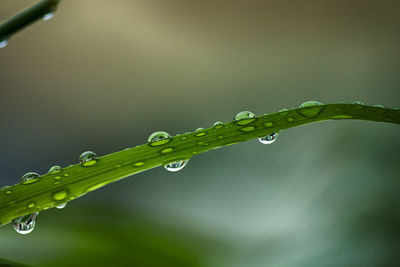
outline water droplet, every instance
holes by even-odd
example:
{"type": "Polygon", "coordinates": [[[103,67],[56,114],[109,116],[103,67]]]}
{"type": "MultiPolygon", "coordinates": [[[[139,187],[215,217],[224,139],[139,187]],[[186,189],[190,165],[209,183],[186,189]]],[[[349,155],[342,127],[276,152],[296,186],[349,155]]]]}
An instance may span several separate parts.
{"type": "Polygon", "coordinates": [[[204,130],[204,128],[198,128],[194,131],[199,131],[204,130]]]}
{"type": "Polygon", "coordinates": [[[59,166],[53,166],[49,169],[48,173],[51,174],[56,174],[60,172],[61,172],[62,168],[59,166]]]}
{"type": "Polygon", "coordinates": [[[9,195],[13,192],[11,190],[7,190],[5,193],[7,195],[9,195]]]}
{"type": "Polygon", "coordinates": [[[201,141],[196,143],[198,144],[196,145],[203,146],[208,146],[209,144],[209,143],[201,141]]]}
{"type": "Polygon", "coordinates": [[[354,101],[350,104],[366,105],[361,101],[354,101]]]}
{"type": "Polygon", "coordinates": [[[160,146],[166,144],[171,141],[171,136],[166,132],[162,131],[159,131],[155,132],[149,136],[148,141],[149,145],[154,146],[160,146]]]}
{"type": "Polygon", "coordinates": [[[248,126],[246,127],[240,128],[239,130],[243,132],[250,132],[256,129],[255,128],[254,126],[248,126]]]}
{"type": "Polygon", "coordinates": [[[264,137],[259,138],[259,141],[263,144],[269,144],[274,143],[278,136],[278,133],[272,133],[264,137]]]}
{"type": "Polygon", "coordinates": [[[85,151],[80,155],[79,160],[82,165],[85,166],[85,167],[94,165],[96,162],[96,154],[94,152],[90,151],[85,151]]]}
{"type": "Polygon", "coordinates": [[[383,105],[377,104],[375,104],[371,106],[374,106],[372,107],[385,108],[383,105]]]}
{"type": "Polygon", "coordinates": [[[60,181],[56,181],[55,180],[54,185],[60,184],[62,182],[60,181]]]}
{"type": "Polygon", "coordinates": [[[273,126],[274,123],[269,121],[270,122],[266,122],[263,124],[265,127],[269,127],[273,126]]]}
{"type": "Polygon", "coordinates": [[[305,117],[312,117],[317,115],[324,109],[323,104],[323,103],[316,101],[306,101],[299,106],[300,109],[297,110],[297,112],[305,117]]]}
{"type": "Polygon", "coordinates": [[[305,101],[307,102],[303,102],[302,105],[301,103],[299,107],[301,108],[308,107],[323,105],[323,103],[316,101],[305,101]]]}
{"type": "MultiPolygon", "coordinates": [[[[205,136],[207,133],[206,131],[201,131],[203,132],[200,132],[194,135],[197,137],[205,136]]],[[[202,128],[198,128],[201,130],[195,130],[198,131],[205,130],[202,128]]]]}
{"type": "Polygon", "coordinates": [[[188,162],[190,160],[181,160],[177,161],[164,165],[164,168],[169,171],[174,172],[178,171],[184,168],[188,162]]]}
{"type": "Polygon", "coordinates": [[[41,18],[45,21],[51,19],[54,15],[54,13],[52,12],[50,12],[46,14],[41,18]]]}
{"type": "Polygon", "coordinates": [[[214,129],[219,129],[223,128],[223,122],[219,121],[218,121],[214,123],[213,126],[214,129]]]}
{"type": "Polygon", "coordinates": [[[65,199],[67,197],[68,191],[65,189],[61,189],[63,190],[60,190],[54,193],[53,195],[53,199],[59,201],[65,199]]]}
{"type": "Polygon", "coordinates": [[[5,48],[3,47],[7,46],[8,42],[8,40],[6,39],[2,40],[0,40],[0,48],[5,48]]]}
{"type": "Polygon", "coordinates": [[[237,113],[234,119],[235,119],[237,125],[246,125],[251,123],[256,120],[255,117],[256,117],[255,114],[249,111],[244,111],[237,113]]]}
{"type": "Polygon", "coordinates": [[[29,208],[33,208],[37,205],[36,204],[35,202],[31,202],[27,204],[27,207],[29,208]]]}
{"type": "Polygon", "coordinates": [[[162,150],[161,149],[161,153],[165,154],[168,153],[172,152],[173,150],[173,148],[169,147],[167,148],[166,148],[162,150]]]}
{"type": "Polygon", "coordinates": [[[24,216],[22,216],[12,220],[13,228],[20,234],[28,234],[32,232],[34,228],[36,218],[39,213],[35,212],[24,216]]]}
{"type": "Polygon", "coordinates": [[[34,172],[29,172],[25,174],[21,177],[22,184],[31,184],[37,182],[39,179],[39,174],[38,174],[34,172]]]}
{"type": "Polygon", "coordinates": [[[294,118],[290,117],[288,117],[287,120],[289,122],[293,122],[294,120],[294,118]]]}
{"type": "Polygon", "coordinates": [[[64,209],[62,208],[66,207],[67,203],[63,203],[61,204],[56,206],[57,209],[64,209]]]}
{"type": "Polygon", "coordinates": [[[140,161],[141,162],[137,162],[133,164],[135,167],[139,167],[144,165],[144,162],[140,161]]]}
{"type": "Polygon", "coordinates": [[[184,136],[180,137],[180,140],[187,140],[189,138],[187,136],[184,136]]]}
{"type": "Polygon", "coordinates": [[[284,112],[289,110],[287,108],[283,108],[277,111],[280,112],[284,112]]]}
{"type": "Polygon", "coordinates": [[[223,139],[225,137],[223,135],[219,135],[218,137],[219,139],[223,139]]]}

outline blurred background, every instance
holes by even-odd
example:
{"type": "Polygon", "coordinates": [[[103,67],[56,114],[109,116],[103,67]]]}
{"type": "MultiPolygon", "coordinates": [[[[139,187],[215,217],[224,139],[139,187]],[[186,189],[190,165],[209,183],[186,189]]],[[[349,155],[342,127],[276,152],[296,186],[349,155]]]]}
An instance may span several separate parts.
{"type": "MultiPolygon", "coordinates": [[[[0,150],[1,186],[17,183],[23,174],[29,171],[44,173],[53,165],[66,166],[77,163],[81,151],[92,150],[100,156],[146,142],[148,135],[159,129],[175,134],[211,126],[214,121],[231,121],[237,112],[248,109],[258,114],[294,107],[309,99],[327,103],[360,100],[368,104],[380,104],[390,107],[400,107],[400,24],[400,1],[341,1],[186,1],[180,0],[156,1],[86,1],[62,1],[52,20],[37,22],[12,37],[6,47],[0,50],[0,150]]],[[[172,174],[159,167],[107,186],[69,203],[63,210],[52,209],[39,214],[34,232],[25,236],[17,234],[9,224],[0,228],[0,257],[36,266],[189,266],[230,267],[397,266],[400,232],[399,125],[356,121],[336,121],[319,123],[282,131],[275,143],[265,146],[254,140],[193,157],[185,169],[172,174]]],[[[38,1],[18,0],[0,0],[0,21],[38,1]]]]}

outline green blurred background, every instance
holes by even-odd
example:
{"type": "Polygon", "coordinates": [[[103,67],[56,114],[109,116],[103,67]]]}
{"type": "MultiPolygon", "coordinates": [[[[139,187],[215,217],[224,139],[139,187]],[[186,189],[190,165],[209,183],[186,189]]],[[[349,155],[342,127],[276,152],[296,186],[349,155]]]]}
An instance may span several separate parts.
{"type": "MultiPolygon", "coordinates": [[[[308,99],[327,103],[356,100],[393,107],[400,107],[400,24],[400,1],[316,1],[186,1],[182,0],[134,1],[89,1],[63,0],[53,19],[36,23],[11,38],[8,46],[0,50],[0,112],[1,186],[15,184],[26,171],[45,173],[51,165],[73,165],[82,151],[91,150],[102,155],[146,142],[148,135],[159,129],[175,134],[211,126],[214,121],[231,121],[237,112],[247,109],[259,114],[297,106],[308,99]]],[[[181,172],[173,173],[157,168],[107,186],[69,203],[65,209],[44,211],[38,217],[35,230],[29,236],[18,235],[9,224],[0,228],[0,257],[36,266],[176,266],[245,267],[272,266],[282,267],[315,266],[398,266],[400,232],[399,125],[354,121],[336,121],[320,123],[283,131],[273,145],[262,145],[255,140],[195,156],[181,172]]],[[[0,21],[38,1],[16,0],[0,0],[0,21]]]]}

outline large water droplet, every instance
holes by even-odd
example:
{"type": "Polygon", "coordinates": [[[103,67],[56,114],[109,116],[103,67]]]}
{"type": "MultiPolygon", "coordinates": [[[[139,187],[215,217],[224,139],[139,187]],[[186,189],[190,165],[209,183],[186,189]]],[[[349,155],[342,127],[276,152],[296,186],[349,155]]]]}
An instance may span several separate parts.
{"type": "Polygon", "coordinates": [[[188,162],[190,160],[181,160],[174,162],[164,165],[164,168],[169,171],[174,172],[178,171],[184,168],[188,162]]]}
{"type": "Polygon", "coordinates": [[[0,48],[5,48],[3,47],[7,46],[8,42],[8,40],[6,39],[2,40],[0,40],[0,48]]]}
{"type": "Polygon", "coordinates": [[[162,131],[158,131],[153,133],[149,136],[148,141],[149,145],[154,146],[158,146],[163,145],[171,141],[171,135],[166,132],[162,131]]]}
{"type": "Polygon", "coordinates": [[[96,162],[96,154],[94,152],[90,151],[85,151],[80,155],[79,160],[82,165],[88,167],[86,166],[91,166],[95,164],[96,162]]]}
{"type": "Polygon", "coordinates": [[[54,13],[52,12],[50,12],[46,14],[41,18],[45,21],[51,19],[54,15],[54,13]]]}
{"type": "Polygon", "coordinates": [[[12,220],[12,223],[15,230],[20,234],[28,234],[32,232],[34,228],[36,218],[39,213],[36,212],[34,213],[23,216],[17,218],[12,220]]]}
{"type": "Polygon", "coordinates": [[[236,124],[239,125],[243,126],[251,123],[255,121],[256,120],[255,116],[256,118],[255,114],[249,111],[242,111],[235,115],[236,124]]]}
{"type": "Polygon", "coordinates": [[[30,184],[38,181],[40,179],[38,178],[40,175],[34,172],[29,172],[25,174],[21,177],[22,184],[30,184]]]}
{"type": "Polygon", "coordinates": [[[264,144],[269,144],[274,143],[278,136],[278,133],[272,133],[264,137],[258,138],[261,143],[264,144]]]}
{"type": "Polygon", "coordinates": [[[242,111],[235,115],[235,120],[238,121],[246,119],[254,118],[256,117],[255,114],[249,111],[242,111]]]}
{"type": "Polygon", "coordinates": [[[323,105],[323,103],[316,101],[305,101],[307,102],[303,102],[302,105],[301,103],[299,107],[301,108],[308,107],[323,105]]]}
{"type": "Polygon", "coordinates": [[[59,166],[53,166],[49,169],[48,173],[51,174],[56,174],[60,172],[61,172],[62,168],[59,166]]]}

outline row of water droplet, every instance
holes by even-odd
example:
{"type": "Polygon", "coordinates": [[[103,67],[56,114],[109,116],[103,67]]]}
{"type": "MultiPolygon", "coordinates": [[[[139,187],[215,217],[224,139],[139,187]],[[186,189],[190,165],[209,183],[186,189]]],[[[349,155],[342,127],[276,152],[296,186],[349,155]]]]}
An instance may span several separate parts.
{"type": "MultiPolygon", "coordinates": [[[[12,222],[15,230],[21,234],[29,234],[34,228],[36,219],[39,213],[35,212],[30,214],[16,218],[12,222]]],[[[148,145],[155,147],[160,146],[168,143],[171,139],[171,135],[163,131],[158,131],[151,134],[148,138],[148,145]]],[[[235,115],[236,124],[243,126],[247,125],[256,120],[255,114],[249,111],[242,111],[235,115]]],[[[94,165],[97,161],[95,152],[87,151],[80,155],[79,160],[82,166],[87,167],[94,165]]],[[[181,170],[186,166],[190,159],[181,159],[164,165],[164,168],[169,171],[174,172],[181,170]]],[[[23,175],[21,184],[30,184],[39,180],[39,174],[34,172],[30,172],[23,175]]],[[[276,141],[279,133],[273,132],[257,139],[263,144],[270,144],[276,141]]],[[[67,192],[65,189],[55,193],[53,196],[54,200],[59,201],[65,200],[67,196],[67,192]]],[[[323,105],[322,103],[315,101],[308,101],[301,104],[299,107],[303,108],[323,105]]],[[[49,174],[59,174],[63,169],[59,166],[54,166],[49,169],[49,174]]],[[[223,128],[224,126],[223,122],[218,121],[214,123],[213,128],[215,130],[223,128]]],[[[203,128],[199,128],[194,132],[198,132],[195,136],[200,137],[206,135],[203,128]]],[[[141,161],[134,163],[134,167],[141,167],[145,163],[141,161]]],[[[66,207],[66,202],[55,206],[60,209],[66,207]]],[[[167,148],[161,151],[163,153],[168,153],[172,151],[172,148],[167,148]]],[[[244,131],[250,131],[256,129],[252,126],[241,128],[244,129],[249,128],[244,131]]],[[[267,122],[263,124],[267,127],[273,126],[273,122],[267,122]]],[[[360,105],[365,105],[360,101],[356,101],[351,104],[360,105]]],[[[28,208],[33,208],[36,204],[32,202],[28,204],[28,208]]],[[[310,112],[309,113],[305,113],[302,115],[312,116],[316,113],[310,112]]],[[[186,140],[187,136],[182,136],[180,140],[186,140]]],[[[279,111],[284,113],[288,109],[283,109],[279,111]]],[[[54,179],[59,180],[61,176],[56,176],[54,179]]],[[[11,194],[11,191],[6,191],[6,194],[11,194]]],[[[384,107],[379,105],[374,105],[377,107],[384,107]]],[[[56,181],[55,184],[60,183],[60,181],[56,181]]]]}

